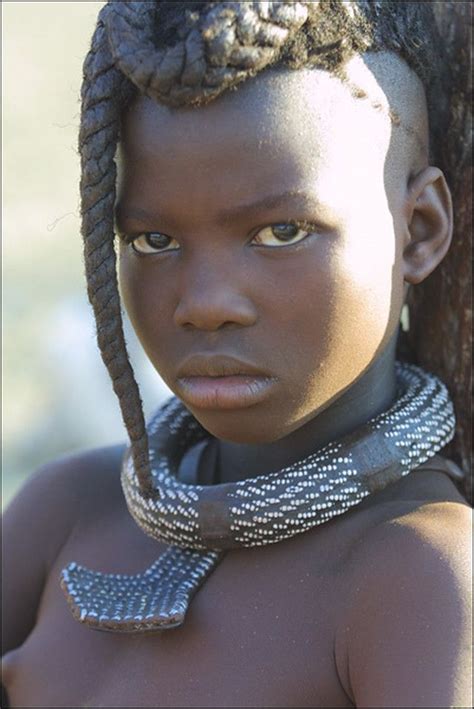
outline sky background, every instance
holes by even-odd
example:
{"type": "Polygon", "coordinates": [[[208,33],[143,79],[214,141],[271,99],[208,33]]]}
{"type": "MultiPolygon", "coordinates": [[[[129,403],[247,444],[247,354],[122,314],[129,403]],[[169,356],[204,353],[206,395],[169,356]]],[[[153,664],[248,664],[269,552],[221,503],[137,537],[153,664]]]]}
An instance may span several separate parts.
{"type": "MultiPolygon", "coordinates": [[[[3,240],[3,508],[27,478],[47,461],[78,450],[127,440],[118,405],[97,347],[91,308],[86,296],[79,214],[79,158],[76,147],[79,124],[82,66],[102,2],[3,2],[2,6],[3,32],[3,240]]],[[[146,359],[127,321],[126,335],[133,364],[140,384],[146,416],[171,394],[146,359]]]]}

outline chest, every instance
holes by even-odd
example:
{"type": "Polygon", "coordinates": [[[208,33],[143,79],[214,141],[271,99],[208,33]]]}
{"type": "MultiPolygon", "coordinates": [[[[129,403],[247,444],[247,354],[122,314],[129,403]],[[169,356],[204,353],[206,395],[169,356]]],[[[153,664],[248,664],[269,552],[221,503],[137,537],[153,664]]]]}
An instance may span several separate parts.
{"type": "Polygon", "coordinates": [[[352,706],[339,681],[334,656],[334,639],[338,618],[347,595],[341,570],[344,547],[335,529],[328,525],[317,531],[270,547],[229,551],[192,601],[185,624],[180,628],[149,635],[121,635],[95,631],[81,625],[71,616],[58,583],[60,569],[71,560],[111,573],[135,573],[144,569],[161,553],[163,547],[123,520],[104,520],[95,524],[79,527],[62,552],[50,574],[43,596],[36,625],[24,644],[6,658],[6,685],[12,706],[332,706],[352,706]]]}

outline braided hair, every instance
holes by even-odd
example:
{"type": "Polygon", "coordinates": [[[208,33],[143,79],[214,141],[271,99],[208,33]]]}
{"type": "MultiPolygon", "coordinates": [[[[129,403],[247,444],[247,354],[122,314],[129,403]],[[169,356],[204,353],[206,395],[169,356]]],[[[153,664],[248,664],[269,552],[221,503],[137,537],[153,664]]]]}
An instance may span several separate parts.
{"type": "Polygon", "coordinates": [[[291,68],[318,67],[343,77],[342,67],[352,56],[369,51],[392,51],[399,55],[417,73],[425,88],[429,107],[436,88],[436,27],[430,3],[369,0],[320,0],[316,2],[196,2],[124,1],[110,0],[101,10],[84,65],[79,150],[81,158],[80,190],[85,267],[88,293],[95,317],[98,345],[120,404],[123,420],[130,438],[134,463],[141,489],[146,497],[154,494],[149,461],[148,442],[141,398],[126,349],[117,281],[114,224],[114,207],[116,195],[116,174],[115,155],[119,139],[120,116],[127,105],[138,92],[170,106],[201,106],[270,66],[283,65],[291,68]]]}

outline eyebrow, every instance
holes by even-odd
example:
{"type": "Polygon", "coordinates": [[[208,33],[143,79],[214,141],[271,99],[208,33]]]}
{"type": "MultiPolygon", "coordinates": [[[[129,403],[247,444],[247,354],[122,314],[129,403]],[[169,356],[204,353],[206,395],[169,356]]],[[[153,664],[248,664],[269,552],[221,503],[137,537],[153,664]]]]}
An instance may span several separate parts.
{"type": "Polygon", "coordinates": [[[223,209],[218,212],[217,217],[218,221],[223,223],[237,219],[244,215],[251,216],[265,210],[269,211],[278,207],[293,206],[298,203],[302,206],[321,207],[320,202],[313,196],[302,190],[292,189],[279,194],[267,196],[262,199],[251,203],[223,209]]]}
{"type": "MultiPolygon", "coordinates": [[[[218,223],[223,224],[236,220],[242,216],[251,217],[265,210],[268,211],[281,207],[294,207],[298,205],[301,207],[321,209],[322,205],[320,201],[315,196],[301,189],[292,189],[279,194],[267,196],[259,200],[250,203],[222,209],[217,212],[217,219],[218,223]]],[[[157,220],[161,217],[158,213],[154,214],[140,208],[131,206],[122,206],[119,204],[116,209],[118,218],[137,218],[141,220],[157,220]]]]}

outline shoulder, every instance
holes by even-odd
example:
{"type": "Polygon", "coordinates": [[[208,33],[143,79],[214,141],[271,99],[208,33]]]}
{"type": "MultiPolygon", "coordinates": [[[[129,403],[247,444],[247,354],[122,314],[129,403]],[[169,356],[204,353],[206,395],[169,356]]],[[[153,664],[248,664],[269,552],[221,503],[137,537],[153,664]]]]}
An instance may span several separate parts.
{"type": "Polygon", "coordinates": [[[58,492],[65,494],[68,499],[75,503],[79,503],[83,506],[91,504],[105,493],[121,495],[120,474],[122,459],[126,449],[126,444],[118,444],[112,446],[97,448],[84,451],[58,459],[47,465],[45,469],[39,473],[45,477],[50,476],[56,480],[58,485],[58,492]]]}
{"type": "Polygon", "coordinates": [[[48,572],[81,516],[83,510],[94,506],[106,493],[120,495],[120,463],[125,447],[121,445],[87,451],[56,459],[37,469],[21,487],[4,512],[2,523],[2,540],[4,581],[3,588],[3,616],[6,620],[4,627],[4,651],[17,647],[22,643],[34,625],[36,612],[48,572]]]}
{"type": "Polygon", "coordinates": [[[337,655],[341,681],[358,706],[470,706],[470,620],[472,612],[471,580],[472,576],[472,510],[466,503],[442,500],[431,500],[405,509],[375,525],[357,543],[350,563],[347,604],[337,637],[337,655]]]}
{"type": "Polygon", "coordinates": [[[39,467],[23,484],[5,511],[5,523],[13,518],[18,526],[21,522],[23,517],[27,516],[30,524],[35,521],[58,531],[72,526],[79,513],[81,505],[87,499],[92,499],[108,488],[116,487],[119,480],[121,459],[125,450],[125,444],[82,451],[57,458],[39,467]]]}
{"type": "Polygon", "coordinates": [[[472,519],[472,510],[467,503],[439,500],[435,500],[413,506],[407,506],[406,510],[384,520],[369,530],[356,547],[351,567],[351,578],[361,583],[374,582],[388,584],[387,578],[398,579],[395,587],[400,586],[400,579],[404,577],[416,584],[420,594],[435,592],[431,584],[426,588],[419,585],[424,579],[432,581],[435,575],[438,581],[438,589],[444,585],[447,589],[454,591],[457,585],[460,591],[465,591],[470,572],[472,519]]]}

